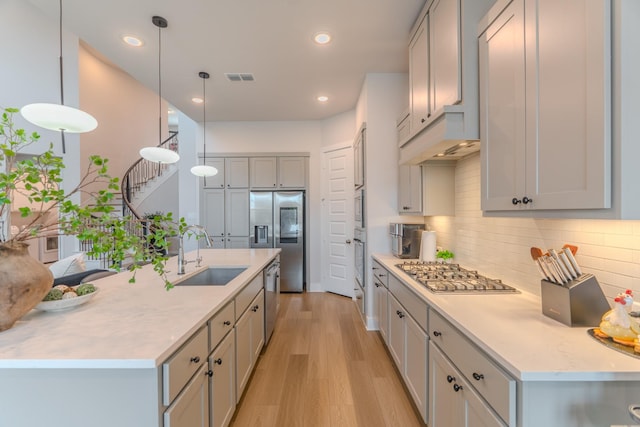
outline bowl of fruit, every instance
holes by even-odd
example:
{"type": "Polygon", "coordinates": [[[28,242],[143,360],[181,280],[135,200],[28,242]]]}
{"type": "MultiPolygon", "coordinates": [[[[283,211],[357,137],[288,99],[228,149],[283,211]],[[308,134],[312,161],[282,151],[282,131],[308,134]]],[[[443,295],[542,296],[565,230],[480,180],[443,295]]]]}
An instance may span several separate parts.
{"type": "Polygon", "coordinates": [[[98,288],[88,282],[75,287],[71,287],[66,285],[58,285],[52,288],[43,299],[35,308],[35,309],[43,311],[62,311],[71,309],[87,302],[95,296],[98,292],[98,288]]]}

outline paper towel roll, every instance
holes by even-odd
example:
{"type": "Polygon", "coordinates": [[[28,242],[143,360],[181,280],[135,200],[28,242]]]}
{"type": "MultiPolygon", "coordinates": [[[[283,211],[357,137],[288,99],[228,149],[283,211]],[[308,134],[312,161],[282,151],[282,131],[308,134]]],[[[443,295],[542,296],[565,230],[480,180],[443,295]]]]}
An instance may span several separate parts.
{"type": "Polygon", "coordinates": [[[427,262],[436,262],[436,235],[435,231],[423,231],[422,234],[421,244],[420,251],[420,260],[427,262]]]}

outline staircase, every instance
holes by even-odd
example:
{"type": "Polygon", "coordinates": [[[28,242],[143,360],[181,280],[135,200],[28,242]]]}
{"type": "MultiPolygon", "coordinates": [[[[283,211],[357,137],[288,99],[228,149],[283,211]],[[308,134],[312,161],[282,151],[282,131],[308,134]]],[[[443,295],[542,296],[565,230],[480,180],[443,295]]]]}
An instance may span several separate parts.
{"type": "MultiPolygon", "coordinates": [[[[114,212],[121,211],[123,217],[130,217],[130,225],[129,232],[143,237],[145,228],[144,225],[147,221],[142,214],[137,211],[135,207],[136,206],[135,197],[139,196],[153,184],[161,180],[172,171],[171,165],[153,162],[140,157],[125,173],[121,182],[121,196],[114,197],[114,212]],[[143,223],[143,227],[135,226],[143,223]]],[[[110,254],[105,253],[97,257],[91,257],[87,256],[87,260],[94,265],[98,264],[98,268],[108,269],[111,265],[110,254]]],[[[159,144],[158,147],[165,148],[175,151],[178,150],[178,131],[170,133],[169,138],[159,144]]],[[[92,241],[80,241],[80,250],[86,252],[92,248],[92,241]]],[[[127,268],[129,265],[121,265],[120,268],[127,268]]]]}

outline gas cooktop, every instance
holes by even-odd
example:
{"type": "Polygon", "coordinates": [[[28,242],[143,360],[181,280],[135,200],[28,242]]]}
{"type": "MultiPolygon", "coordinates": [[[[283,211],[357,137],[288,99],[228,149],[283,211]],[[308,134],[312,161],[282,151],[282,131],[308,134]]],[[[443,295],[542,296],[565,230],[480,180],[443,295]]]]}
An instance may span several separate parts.
{"type": "Polygon", "coordinates": [[[436,293],[456,293],[461,294],[498,293],[520,293],[517,289],[503,283],[498,279],[491,279],[478,274],[477,271],[468,270],[461,268],[458,264],[412,261],[407,261],[396,265],[396,266],[413,279],[424,286],[429,290],[436,293]]]}

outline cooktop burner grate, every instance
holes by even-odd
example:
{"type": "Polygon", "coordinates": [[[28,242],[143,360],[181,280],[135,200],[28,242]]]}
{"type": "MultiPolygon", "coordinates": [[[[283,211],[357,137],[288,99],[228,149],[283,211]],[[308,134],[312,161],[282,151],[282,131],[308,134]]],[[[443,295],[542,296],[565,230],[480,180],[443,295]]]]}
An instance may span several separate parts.
{"type": "Polygon", "coordinates": [[[436,293],[465,293],[469,294],[486,293],[519,293],[517,289],[503,283],[498,279],[492,279],[482,276],[475,271],[463,269],[457,264],[448,264],[428,262],[410,261],[395,265],[413,279],[424,286],[429,290],[436,293]]]}

